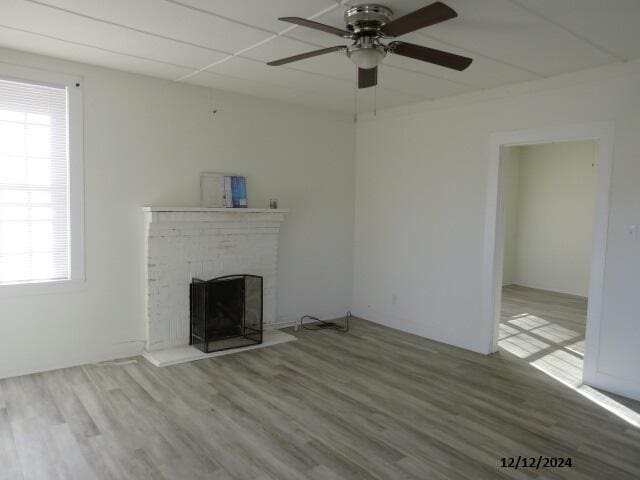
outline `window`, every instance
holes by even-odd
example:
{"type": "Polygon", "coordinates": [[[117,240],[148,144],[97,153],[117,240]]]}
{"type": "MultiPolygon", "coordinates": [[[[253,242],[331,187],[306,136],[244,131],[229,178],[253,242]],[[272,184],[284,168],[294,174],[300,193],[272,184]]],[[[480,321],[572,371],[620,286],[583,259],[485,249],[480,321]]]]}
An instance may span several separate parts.
{"type": "Polygon", "coordinates": [[[30,284],[62,283],[82,279],[82,237],[82,216],[78,217],[78,197],[83,189],[74,188],[74,181],[81,172],[74,172],[73,155],[82,152],[73,145],[71,131],[78,121],[71,121],[70,110],[78,101],[71,101],[70,82],[29,81],[2,75],[0,68],[0,290],[10,286],[30,284]]]}

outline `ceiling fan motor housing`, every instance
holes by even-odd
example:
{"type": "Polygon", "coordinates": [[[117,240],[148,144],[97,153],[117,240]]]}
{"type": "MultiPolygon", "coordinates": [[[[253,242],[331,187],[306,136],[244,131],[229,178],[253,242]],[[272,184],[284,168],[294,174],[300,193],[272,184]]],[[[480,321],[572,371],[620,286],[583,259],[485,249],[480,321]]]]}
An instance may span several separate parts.
{"type": "Polygon", "coordinates": [[[392,20],[393,14],[392,10],[385,6],[376,4],[364,4],[357,5],[346,10],[344,16],[348,30],[356,34],[380,36],[379,29],[392,20]]]}

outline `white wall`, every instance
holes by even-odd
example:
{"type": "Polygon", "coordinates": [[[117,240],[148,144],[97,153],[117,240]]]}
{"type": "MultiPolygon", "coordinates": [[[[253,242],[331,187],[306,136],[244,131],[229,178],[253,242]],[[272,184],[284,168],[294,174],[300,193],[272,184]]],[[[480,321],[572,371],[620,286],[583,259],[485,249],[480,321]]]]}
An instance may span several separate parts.
{"type": "Polygon", "coordinates": [[[626,225],[640,222],[640,134],[640,62],[636,61],[568,75],[378,113],[359,122],[357,132],[355,257],[354,278],[354,313],[388,325],[472,350],[486,352],[490,333],[481,318],[483,257],[490,133],[601,121],[614,121],[614,159],[598,372],[611,380],[608,388],[640,398],[640,323],[638,315],[640,308],[640,243],[626,237],[626,225]],[[397,295],[397,304],[391,302],[392,292],[397,295]]]}
{"type": "Polygon", "coordinates": [[[517,255],[518,233],[518,203],[520,163],[520,147],[509,147],[503,149],[502,180],[503,184],[505,227],[504,260],[503,263],[503,276],[502,285],[508,285],[515,283],[516,275],[517,255]]]}
{"type": "Polygon", "coordinates": [[[199,175],[201,171],[233,171],[247,176],[250,206],[267,207],[269,197],[279,198],[280,207],[292,210],[282,227],[279,257],[277,314],[280,320],[291,320],[306,313],[329,317],[341,314],[351,306],[355,136],[351,117],[192,86],[0,49],[0,61],[59,72],[84,76],[86,256],[86,285],[79,291],[61,295],[0,298],[0,377],[140,353],[144,336],[142,278],[142,216],[139,207],[150,204],[197,205],[199,201],[199,175]],[[219,110],[215,118],[210,114],[213,107],[219,110]]]}
{"type": "Polygon", "coordinates": [[[506,206],[506,217],[505,270],[503,278],[519,285],[587,297],[589,287],[596,195],[596,169],[597,144],[593,141],[576,141],[506,148],[507,152],[516,150],[516,158],[505,158],[506,176],[510,170],[519,172],[516,179],[509,178],[505,184],[506,206]],[[515,188],[517,199],[510,198],[515,188]]]}

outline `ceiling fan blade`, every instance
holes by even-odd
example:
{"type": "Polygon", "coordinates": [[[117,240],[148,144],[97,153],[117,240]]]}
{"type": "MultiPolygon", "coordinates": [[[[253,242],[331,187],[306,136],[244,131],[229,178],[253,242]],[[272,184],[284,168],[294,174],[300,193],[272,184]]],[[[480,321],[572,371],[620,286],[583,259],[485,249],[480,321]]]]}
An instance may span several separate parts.
{"type": "Polygon", "coordinates": [[[358,68],[358,88],[360,89],[372,87],[377,85],[377,78],[378,66],[370,69],[366,69],[358,68]]]}
{"type": "Polygon", "coordinates": [[[432,25],[457,17],[457,13],[450,7],[441,2],[434,3],[391,21],[382,27],[380,30],[385,35],[395,37],[432,25]]]}
{"type": "Polygon", "coordinates": [[[337,51],[346,50],[346,46],[334,46],[305,53],[272,61],[267,63],[267,65],[274,66],[278,66],[321,55],[337,51]]]}
{"type": "Polygon", "coordinates": [[[400,41],[394,41],[389,44],[390,52],[403,56],[431,63],[455,70],[461,71],[466,69],[474,61],[470,58],[439,50],[400,41]]]}
{"type": "Polygon", "coordinates": [[[279,20],[318,30],[328,33],[336,35],[347,38],[352,38],[353,34],[349,31],[334,27],[310,20],[299,17],[280,17],[279,20]]]}

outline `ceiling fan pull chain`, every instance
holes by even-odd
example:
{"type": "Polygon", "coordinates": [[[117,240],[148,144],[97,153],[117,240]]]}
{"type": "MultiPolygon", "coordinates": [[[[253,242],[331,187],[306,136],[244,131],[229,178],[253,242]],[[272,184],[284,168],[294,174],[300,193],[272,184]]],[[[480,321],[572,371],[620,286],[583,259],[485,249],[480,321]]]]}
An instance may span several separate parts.
{"type": "Polygon", "coordinates": [[[358,103],[358,87],[357,80],[354,87],[354,123],[357,123],[358,103]]]}
{"type": "Polygon", "coordinates": [[[378,116],[377,115],[377,83],[374,87],[374,117],[378,116]]]}

